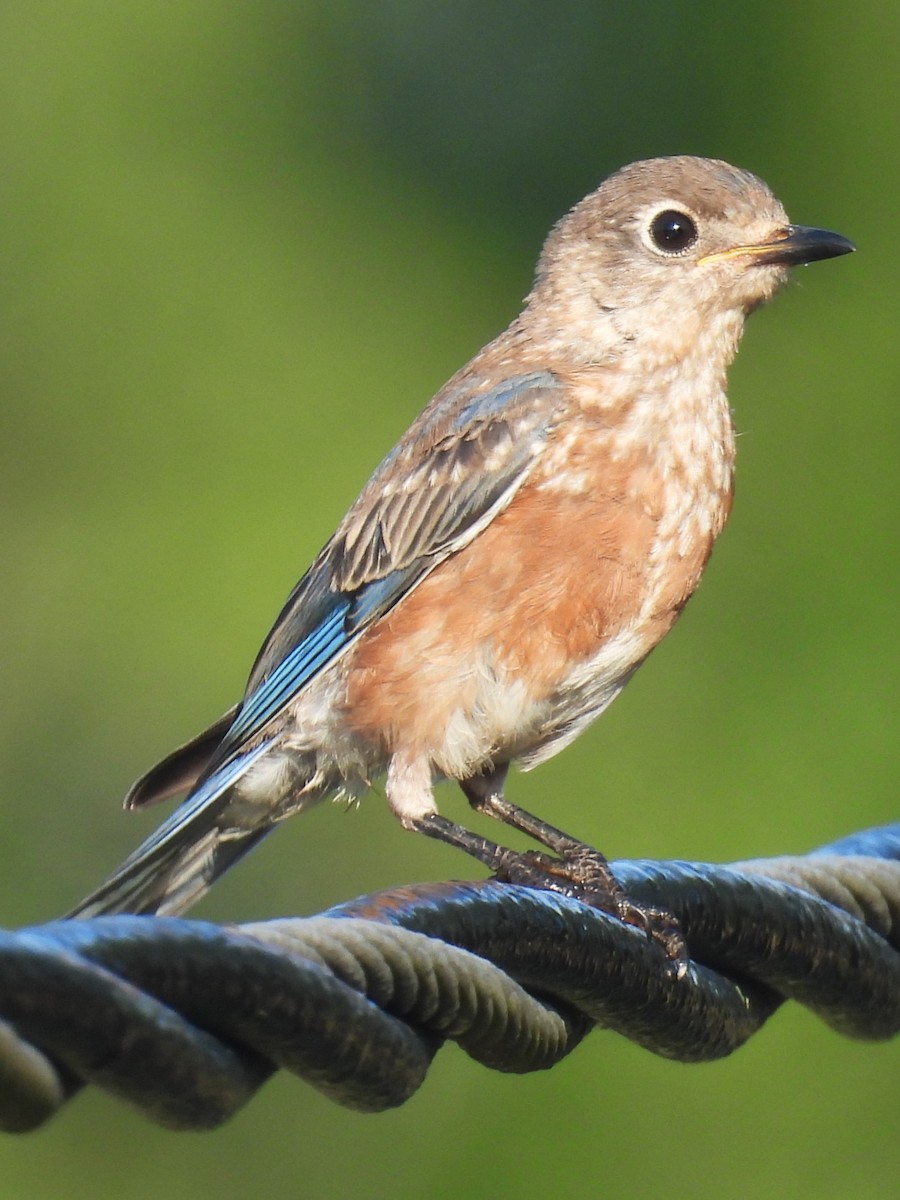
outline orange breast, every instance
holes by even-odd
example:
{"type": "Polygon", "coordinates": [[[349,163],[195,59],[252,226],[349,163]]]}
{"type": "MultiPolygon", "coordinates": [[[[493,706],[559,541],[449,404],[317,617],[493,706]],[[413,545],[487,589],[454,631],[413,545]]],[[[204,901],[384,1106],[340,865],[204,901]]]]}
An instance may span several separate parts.
{"type": "MultiPolygon", "coordinates": [[[[667,550],[659,545],[662,488],[647,464],[599,462],[590,462],[591,486],[572,490],[547,478],[526,483],[511,503],[470,545],[443,563],[365,635],[346,662],[347,698],[345,717],[352,730],[391,752],[399,748],[419,754],[441,744],[449,722],[478,705],[488,675],[502,682],[519,681],[523,696],[539,702],[563,689],[574,666],[592,658],[609,638],[639,622],[643,657],[664,634],[695,587],[713,538],[704,535],[662,567],[667,550]]],[[[570,456],[568,467],[580,465],[570,456]]]]}

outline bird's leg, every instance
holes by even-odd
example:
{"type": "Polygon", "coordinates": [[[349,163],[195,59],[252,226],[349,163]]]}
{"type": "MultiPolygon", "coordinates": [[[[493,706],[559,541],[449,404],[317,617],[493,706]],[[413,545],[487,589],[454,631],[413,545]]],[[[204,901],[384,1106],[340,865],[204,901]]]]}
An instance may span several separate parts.
{"type": "MultiPolygon", "coordinates": [[[[463,851],[485,865],[501,879],[512,881],[512,873],[515,869],[515,860],[522,857],[519,853],[489,840],[437,814],[429,814],[410,823],[413,829],[463,851]]],[[[523,879],[516,879],[515,882],[528,882],[523,879]]],[[[540,886],[535,881],[532,886],[540,886]]]]}
{"type": "Polygon", "coordinates": [[[530,851],[519,852],[500,846],[438,816],[427,818],[417,825],[422,831],[460,848],[484,863],[502,880],[562,893],[610,913],[625,922],[643,930],[660,945],[669,959],[683,965],[687,963],[687,951],[682,933],[674,916],[666,910],[639,905],[629,898],[611,870],[606,858],[594,848],[574,838],[509,801],[502,793],[507,767],[503,764],[490,772],[477,775],[460,784],[473,809],[495,818],[535,840],[552,852],[530,851]]]}
{"type": "Polygon", "coordinates": [[[481,774],[461,783],[461,787],[474,810],[497,819],[532,838],[551,851],[554,857],[538,852],[524,852],[522,857],[547,874],[548,880],[544,886],[556,890],[565,890],[568,884],[573,895],[583,890],[591,896],[589,901],[628,921],[634,905],[630,902],[610,869],[606,858],[594,848],[572,837],[509,801],[503,793],[506,766],[487,774],[481,774]]]}
{"type": "MultiPolygon", "coordinates": [[[[412,828],[465,852],[485,865],[498,880],[543,890],[550,890],[576,898],[643,929],[662,944],[668,957],[680,958],[683,946],[679,934],[675,944],[668,935],[661,937],[662,922],[655,922],[652,917],[656,910],[643,909],[629,900],[611,872],[605,859],[600,853],[536,819],[522,809],[511,806],[524,822],[513,826],[541,840],[535,830],[539,829],[554,841],[546,843],[558,857],[532,850],[519,851],[497,844],[437,814],[429,814],[410,823],[412,828]]],[[[667,928],[675,924],[671,915],[659,913],[667,918],[667,928]]]]}

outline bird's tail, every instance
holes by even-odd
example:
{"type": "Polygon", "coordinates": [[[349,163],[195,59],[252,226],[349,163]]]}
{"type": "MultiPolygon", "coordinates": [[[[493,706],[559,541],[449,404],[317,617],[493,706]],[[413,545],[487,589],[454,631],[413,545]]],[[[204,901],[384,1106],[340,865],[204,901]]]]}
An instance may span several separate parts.
{"type": "Polygon", "coordinates": [[[199,899],[217,879],[265,836],[272,827],[239,828],[223,819],[232,787],[270,745],[263,743],[252,750],[229,761],[217,770],[101,885],[70,912],[68,916],[83,918],[120,913],[174,915],[182,912],[199,899]]]}

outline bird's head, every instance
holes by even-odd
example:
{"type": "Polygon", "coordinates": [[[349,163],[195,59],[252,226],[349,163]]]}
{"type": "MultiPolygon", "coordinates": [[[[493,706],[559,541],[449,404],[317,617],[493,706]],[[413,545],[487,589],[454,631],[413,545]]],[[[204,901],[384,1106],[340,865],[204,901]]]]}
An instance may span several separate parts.
{"type": "Polygon", "coordinates": [[[557,313],[560,326],[577,331],[577,336],[594,344],[589,357],[615,352],[617,346],[656,339],[677,357],[681,343],[686,347],[717,320],[739,335],[745,315],[772,296],[793,266],[847,253],[855,248],[845,237],[824,230],[795,225],[765,183],[752,174],[721,161],[686,155],[635,162],[612,175],[553,228],[542,251],[529,312],[557,313]]]}

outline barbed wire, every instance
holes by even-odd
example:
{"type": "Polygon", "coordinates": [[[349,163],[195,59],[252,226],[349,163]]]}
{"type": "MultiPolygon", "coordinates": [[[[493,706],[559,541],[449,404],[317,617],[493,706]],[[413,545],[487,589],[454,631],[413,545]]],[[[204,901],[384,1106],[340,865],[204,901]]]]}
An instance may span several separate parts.
{"type": "Polygon", "coordinates": [[[691,950],[688,970],[678,974],[645,933],[566,896],[492,881],[417,885],[364,897],[319,915],[228,927],[184,919],[122,916],[57,922],[0,936],[0,1128],[13,1133],[39,1127],[85,1084],[97,1085],[167,1128],[207,1129],[226,1121],[279,1067],[296,1073],[339,1104],[367,1112],[400,1105],[418,1089],[438,1048],[450,1038],[486,1067],[515,1073],[549,1068],[566,1055],[597,1025],[616,1031],[657,1054],[689,1063],[723,1057],[744,1043],[787,998],[802,1003],[843,1034],[875,1040],[900,1032],[900,823],[861,833],[807,855],[722,866],[674,862],[617,862],[613,869],[632,899],[673,911],[691,950]]]}

